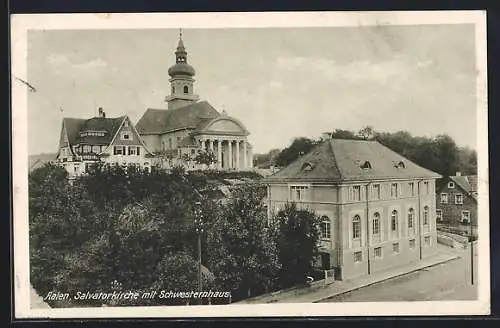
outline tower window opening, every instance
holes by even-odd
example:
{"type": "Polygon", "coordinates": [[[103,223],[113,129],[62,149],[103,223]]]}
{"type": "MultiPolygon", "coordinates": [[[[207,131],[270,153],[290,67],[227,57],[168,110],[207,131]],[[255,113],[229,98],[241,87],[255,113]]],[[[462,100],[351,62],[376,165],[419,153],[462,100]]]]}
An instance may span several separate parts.
{"type": "Polygon", "coordinates": [[[186,95],[189,91],[188,86],[184,86],[183,90],[186,95]]]}
{"type": "Polygon", "coordinates": [[[172,94],[176,93],[175,92],[175,86],[172,86],[172,94]]]}

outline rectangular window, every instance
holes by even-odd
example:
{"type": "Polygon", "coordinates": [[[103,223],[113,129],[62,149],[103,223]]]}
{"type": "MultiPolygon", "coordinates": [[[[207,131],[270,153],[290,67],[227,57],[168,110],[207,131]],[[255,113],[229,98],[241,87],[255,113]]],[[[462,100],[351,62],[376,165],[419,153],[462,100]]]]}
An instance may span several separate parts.
{"type": "Polygon", "coordinates": [[[140,155],[140,149],[142,149],[138,146],[136,150],[136,154],[139,155],[140,155]]]}
{"type": "Polygon", "coordinates": [[[410,182],[408,185],[410,197],[411,195],[412,197],[415,196],[415,189],[414,182],[410,182]]]}
{"type": "Polygon", "coordinates": [[[438,209],[436,211],[436,216],[437,220],[441,221],[442,219],[442,210],[438,209]]]}
{"type": "Polygon", "coordinates": [[[375,248],[374,249],[374,256],[377,258],[381,258],[382,256],[382,247],[377,247],[375,248]]]}
{"type": "Polygon", "coordinates": [[[424,242],[426,246],[430,246],[431,244],[431,240],[430,236],[425,236],[424,238],[424,242]]]}
{"type": "Polygon", "coordinates": [[[291,186],[290,189],[290,199],[294,201],[300,201],[305,199],[306,198],[305,196],[308,189],[308,187],[306,186],[291,186]]]}
{"type": "Polygon", "coordinates": [[[382,197],[381,196],[380,184],[376,184],[372,185],[372,198],[376,200],[378,200],[382,197]]]}
{"type": "Polygon", "coordinates": [[[424,181],[424,194],[427,195],[429,194],[429,183],[428,181],[424,181]]]}
{"type": "Polygon", "coordinates": [[[394,253],[399,253],[399,243],[393,243],[392,248],[394,253]]]}
{"type": "Polygon", "coordinates": [[[415,244],[416,246],[415,242],[415,239],[410,239],[409,242],[409,248],[411,249],[415,249],[415,244]]]}
{"type": "Polygon", "coordinates": [[[354,252],[354,262],[357,263],[361,262],[362,260],[362,253],[361,251],[358,251],[354,252]]]}
{"type": "Polygon", "coordinates": [[[463,223],[470,223],[471,221],[470,211],[466,210],[465,210],[461,212],[461,218],[463,223]]]}
{"type": "Polygon", "coordinates": [[[123,155],[123,147],[121,146],[114,146],[114,155],[123,155]]]}
{"type": "Polygon", "coordinates": [[[132,139],[130,134],[128,133],[130,132],[122,132],[121,135],[121,140],[130,140],[132,139]]]}
{"type": "Polygon", "coordinates": [[[455,188],[455,186],[454,182],[450,181],[448,184],[448,188],[453,189],[455,188]]]}
{"type": "Polygon", "coordinates": [[[440,203],[443,204],[447,204],[448,202],[448,194],[446,193],[441,193],[440,196],[440,203]]]}
{"type": "Polygon", "coordinates": [[[398,184],[396,183],[392,183],[391,186],[391,198],[397,198],[398,196],[398,184]]]}
{"type": "Polygon", "coordinates": [[[463,195],[461,194],[455,194],[455,204],[463,204],[463,195]]]}
{"type": "Polygon", "coordinates": [[[361,186],[353,186],[352,191],[352,200],[355,201],[360,201],[361,199],[361,186]]]}
{"type": "Polygon", "coordinates": [[[128,155],[136,155],[136,147],[130,147],[132,146],[128,147],[128,155]]]}

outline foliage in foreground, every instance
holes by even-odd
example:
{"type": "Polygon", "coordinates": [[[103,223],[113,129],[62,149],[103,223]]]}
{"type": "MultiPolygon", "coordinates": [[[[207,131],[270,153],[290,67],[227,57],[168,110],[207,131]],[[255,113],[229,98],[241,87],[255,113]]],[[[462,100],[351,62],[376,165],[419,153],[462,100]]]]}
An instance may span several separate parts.
{"type": "MultiPolygon", "coordinates": [[[[82,177],[70,184],[64,169],[53,165],[47,165],[32,172],[29,177],[29,193],[31,283],[37,292],[43,296],[50,292],[68,293],[72,296],[79,292],[108,292],[194,291],[198,289],[198,251],[194,220],[202,218],[204,222],[204,233],[201,237],[202,263],[213,275],[203,272],[203,290],[230,291],[234,301],[298,283],[303,283],[316,254],[317,228],[314,214],[292,206],[285,208],[283,214],[269,224],[264,200],[266,192],[261,185],[249,183],[236,187],[227,202],[218,202],[209,179],[203,172],[187,173],[181,170],[147,172],[134,167],[104,166],[96,167],[88,176],[82,177]]],[[[121,300],[70,300],[49,302],[51,306],[152,305],[167,304],[172,305],[197,304],[193,299],[157,299],[121,300]]],[[[222,304],[230,300],[218,300],[222,304]]]]}

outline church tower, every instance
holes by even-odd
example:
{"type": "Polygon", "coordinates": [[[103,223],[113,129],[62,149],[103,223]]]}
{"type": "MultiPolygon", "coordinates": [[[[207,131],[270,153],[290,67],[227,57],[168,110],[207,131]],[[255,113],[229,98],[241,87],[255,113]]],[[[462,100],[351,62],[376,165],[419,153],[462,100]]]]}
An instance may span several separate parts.
{"type": "Polygon", "coordinates": [[[176,63],[168,69],[168,73],[170,77],[171,91],[170,95],[165,98],[165,100],[168,104],[168,109],[176,109],[190,104],[199,100],[199,96],[194,93],[194,81],[195,70],[187,61],[187,53],[182,38],[182,31],[180,31],[178,46],[175,52],[176,63]]]}

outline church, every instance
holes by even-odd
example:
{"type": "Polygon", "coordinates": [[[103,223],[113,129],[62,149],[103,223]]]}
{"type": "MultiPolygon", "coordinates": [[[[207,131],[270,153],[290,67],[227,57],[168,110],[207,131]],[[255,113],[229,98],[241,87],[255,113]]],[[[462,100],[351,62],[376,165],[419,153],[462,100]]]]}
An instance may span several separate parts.
{"type": "Polygon", "coordinates": [[[208,101],[200,101],[199,97],[195,92],[195,70],[188,62],[188,57],[181,32],[175,54],[175,63],[169,68],[168,73],[170,77],[170,95],[166,96],[167,109],[158,109],[148,108],[136,125],[136,129],[148,149],[155,155],[156,163],[166,168],[176,165],[182,165],[189,169],[198,169],[209,168],[223,170],[250,170],[253,165],[252,147],[247,139],[249,132],[243,124],[237,119],[228,115],[225,111],[219,112],[208,101]],[[202,151],[211,154],[213,162],[209,164],[202,164],[195,159],[202,151]]]}

